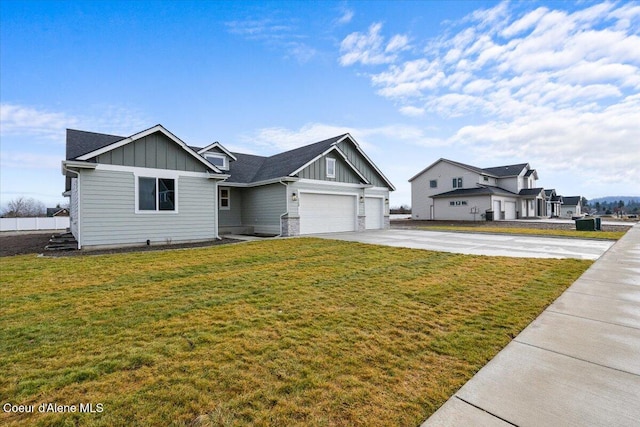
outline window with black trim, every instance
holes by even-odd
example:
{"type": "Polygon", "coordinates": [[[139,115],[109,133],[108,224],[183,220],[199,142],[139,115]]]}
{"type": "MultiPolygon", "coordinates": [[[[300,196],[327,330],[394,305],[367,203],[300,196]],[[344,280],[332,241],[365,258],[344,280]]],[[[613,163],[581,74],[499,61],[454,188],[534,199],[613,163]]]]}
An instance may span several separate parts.
{"type": "Polygon", "coordinates": [[[453,178],[452,182],[453,188],[462,188],[463,184],[463,182],[462,177],[456,177],[458,178],[453,178]]]}
{"type": "Polygon", "coordinates": [[[175,179],[167,178],[143,177],[138,177],[138,210],[143,211],[176,211],[175,183],[175,179]]]}
{"type": "Polygon", "coordinates": [[[437,188],[437,180],[430,180],[430,188],[437,188]]]}

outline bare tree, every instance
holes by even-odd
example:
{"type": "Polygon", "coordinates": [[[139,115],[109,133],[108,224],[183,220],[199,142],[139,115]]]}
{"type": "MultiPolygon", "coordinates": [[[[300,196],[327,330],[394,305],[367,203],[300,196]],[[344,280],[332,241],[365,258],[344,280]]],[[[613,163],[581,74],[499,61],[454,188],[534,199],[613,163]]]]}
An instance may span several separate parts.
{"type": "Polygon", "coordinates": [[[43,203],[32,198],[19,197],[8,202],[7,207],[2,212],[2,217],[27,217],[46,216],[46,209],[43,203]]]}

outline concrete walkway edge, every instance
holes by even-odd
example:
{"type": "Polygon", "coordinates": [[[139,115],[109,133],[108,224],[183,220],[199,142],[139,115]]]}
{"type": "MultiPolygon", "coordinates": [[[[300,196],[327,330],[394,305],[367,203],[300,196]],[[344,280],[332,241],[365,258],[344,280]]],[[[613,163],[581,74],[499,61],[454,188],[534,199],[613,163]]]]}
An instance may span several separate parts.
{"type": "Polygon", "coordinates": [[[421,426],[516,426],[520,427],[573,425],[578,426],[638,426],[640,418],[640,224],[633,227],[537,318],[430,417],[421,426]]]}

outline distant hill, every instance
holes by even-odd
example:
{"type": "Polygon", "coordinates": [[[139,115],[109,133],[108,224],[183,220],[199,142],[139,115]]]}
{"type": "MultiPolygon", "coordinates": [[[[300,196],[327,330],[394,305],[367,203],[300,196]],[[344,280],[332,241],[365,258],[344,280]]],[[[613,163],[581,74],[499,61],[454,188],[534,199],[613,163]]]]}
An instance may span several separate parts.
{"type": "Polygon", "coordinates": [[[640,196],[608,196],[604,197],[589,199],[589,203],[592,205],[597,202],[604,203],[612,203],[617,202],[621,200],[627,205],[631,201],[640,202],[640,196]]]}

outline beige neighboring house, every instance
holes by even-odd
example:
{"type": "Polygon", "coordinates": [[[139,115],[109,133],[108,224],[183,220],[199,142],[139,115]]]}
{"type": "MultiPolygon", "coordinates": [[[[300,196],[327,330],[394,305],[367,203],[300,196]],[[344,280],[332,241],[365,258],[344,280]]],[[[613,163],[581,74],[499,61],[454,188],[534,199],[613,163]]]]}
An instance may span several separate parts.
{"type": "Polygon", "coordinates": [[[409,180],[412,190],[412,219],[421,220],[483,220],[487,214],[492,215],[494,220],[505,220],[546,216],[546,202],[544,189],[537,186],[538,173],[526,163],[485,168],[481,168],[441,158],[414,176],[409,180]]]}

